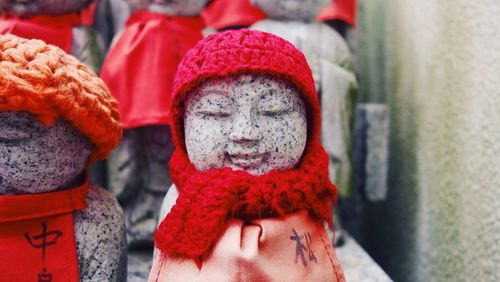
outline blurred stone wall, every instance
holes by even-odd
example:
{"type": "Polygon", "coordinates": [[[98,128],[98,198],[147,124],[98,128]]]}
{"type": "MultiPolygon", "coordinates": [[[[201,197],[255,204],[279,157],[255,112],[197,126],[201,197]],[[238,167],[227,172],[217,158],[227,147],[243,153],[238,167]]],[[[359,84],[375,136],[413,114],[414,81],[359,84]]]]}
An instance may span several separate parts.
{"type": "Polygon", "coordinates": [[[356,65],[359,77],[361,102],[388,102],[391,118],[388,194],[385,201],[378,203],[365,202],[362,236],[359,241],[395,281],[500,281],[500,0],[471,0],[359,0],[358,26],[355,35],[356,65]]]}

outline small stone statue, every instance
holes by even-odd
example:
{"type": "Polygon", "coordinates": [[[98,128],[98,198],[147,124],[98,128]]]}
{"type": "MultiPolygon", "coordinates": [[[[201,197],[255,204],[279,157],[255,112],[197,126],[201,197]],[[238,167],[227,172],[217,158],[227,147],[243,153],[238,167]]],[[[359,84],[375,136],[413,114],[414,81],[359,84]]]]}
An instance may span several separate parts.
{"type": "Polygon", "coordinates": [[[88,8],[93,2],[93,0],[26,0],[22,1],[10,0],[0,0],[0,10],[3,12],[0,18],[0,34],[12,34],[26,38],[33,39],[40,39],[50,44],[56,45],[75,57],[88,66],[95,72],[99,71],[102,61],[104,48],[104,44],[101,38],[92,27],[92,22],[86,23],[82,16],[84,13],[82,11],[88,8]]]}
{"type": "Polygon", "coordinates": [[[121,135],[117,104],[102,81],[88,68],[60,49],[38,40],[27,40],[11,35],[0,35],[0,159],[0,273],[3,281],[126,281],[126,240],[123,213],[115,198],[101,187],[89,183],[86,168],[96,160],[104,158],[117,143],[121,135]]]}
{"type": "Polygon", "coordinates": [[[170,137],[168,104],[175,71],[181,58],[198,40],[202,39],[203,20],[199,15],[209,0],[162,1],[142,0],[129,0],[130,8],[134,12],[129,18],[123,31],[110,50],[104,63],[101,75],[119,104],[124,129],[124,135],[117,149],[113,151],[109,159],[109,189],[117,196],[125,211],[128,241],[131,246],[153,248],[153,233],[156,228],[161,202],[171,184],[167,163],[173,150],[170,137]]]}
{"type": "Polygon", "coordinates": [[[149,281],[345,281],[333,247],[328,239],[323,222],[331,224],[331,204],[335,201],[336,191],[328,176],[328,157],[320,143],[320,111],[312,74],[302,53],[288,42],[274,35],[257,31],[239,30],[222,32],[208,36],[187,53],[178,68],[171,99],[172,135],[176,149],[170,162],[170,171],[175,185],[169,190],[162,208],[162,220],[155,235],[156,251],[149,281]]]}
{"type": "Polygon", "coordinates": [[[324,23],[317,22],[316,18],[323,8],[333,1],[329,0],[253,0],[254,4],[267,14],[268,19],[256,23],[250,28],[272,33],[284,38],[291,42],[304,53],[312,70],[322,109],[322,133],[321,140],[330,157],[330,176],[339,188],[339,192],[344,195],[348,194],[351,186],[351,154],[352,118],[357,95],[357,85],[350,52],[344,39],[334,30],[324,23]]]}

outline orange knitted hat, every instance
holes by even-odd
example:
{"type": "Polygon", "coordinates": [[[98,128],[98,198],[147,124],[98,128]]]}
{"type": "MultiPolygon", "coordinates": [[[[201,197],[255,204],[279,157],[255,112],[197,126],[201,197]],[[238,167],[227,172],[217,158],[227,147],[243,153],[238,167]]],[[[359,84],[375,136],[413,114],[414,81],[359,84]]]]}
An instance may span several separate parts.
{"type": "Polygon", "coordinates": [[[0,36],[0,111],[26,111],[35,114],[39,121],[46,125],[51,125],[60,117],[70,122],[74,128],[86,136],[94,146],[93,152],[89,159],[89,163],[106,157],[113,148],[117,145],[122,133],[117,102],[113,98],[102,80],[93,72],[75,58],[67,54],[61,49],[38,40],[29,40],[11,35],[0,36]]]}

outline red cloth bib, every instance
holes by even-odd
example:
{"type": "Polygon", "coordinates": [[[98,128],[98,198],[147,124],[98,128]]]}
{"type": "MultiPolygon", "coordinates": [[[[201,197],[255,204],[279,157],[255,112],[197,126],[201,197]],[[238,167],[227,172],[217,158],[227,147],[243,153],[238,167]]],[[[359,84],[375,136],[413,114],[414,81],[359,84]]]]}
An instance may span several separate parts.
{"type": "Polygon", "coordinates": [[[39,39],[44,41],[47,43],[58,46],[66,52],[70,54],[72,46],[72,28],[81,23],[81,19],[78,13],[75,12],[57,16],[42,15],[29,18],[22,18],[18,16],[11,16],[5,13],[0,14],[0,34],[13,34],[24,38],[33,39],[39,39]]]}
{"type": "Polygon", "coordinates": [[[265,19],[266,17],[265,13],[259,8],[251,4],[249,0],[216,0],[206,8],[202,13],[202,15],[205,20],[207,25],[217,30],[232,26],[249,26],[258,21],[265,19]]]}
{"type": "Polygon", "coordinates": [[[341,20],[353,27],[356,25],[356,0],[336,0],[322,11],[318,17],[319,21],[334,20],[341,20]]]}
{"type": "Polygon", "coordinates": [[[169,105],[173,81],[178,64],[186,52],[195,45],[198,40],[202,39],[202,31],[204,24],[202,17],[170,17],[162,14],[146,11],[140,11],[133,14],[128,20],[121,36],[109,52],[101,71],[101,76],[109,88],[113,96],[118,100],[121,117],[124,129],[148,125],[162,124],[169,125],[169,105]]]}
{"type": "Polygon", "coordinates": [[[40,194],[0,196],[0,280],[5,281],[79,281],[78,263],[77,259],[72,212],[78,210],[82,210],[86,208],[85,198],[89,185],[88,181],[82,186],[62,191],[40,194]]]}

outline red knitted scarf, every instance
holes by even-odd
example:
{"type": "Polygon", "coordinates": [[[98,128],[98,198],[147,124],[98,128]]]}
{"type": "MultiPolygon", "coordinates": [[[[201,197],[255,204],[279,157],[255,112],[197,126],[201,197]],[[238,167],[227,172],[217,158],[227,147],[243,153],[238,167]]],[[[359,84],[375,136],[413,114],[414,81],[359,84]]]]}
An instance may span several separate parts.
{"type": "Polygon", "coordinates": [[[170,174],[179,191],[179,196],[171,211],[161,223],[155,234],[156,245],[162,252],[170,257],[179,257],[193,259],[199,263],[209,256],[214,246],[225,230],[230,219],[237,218],[244,220],[250,220],[271,217],[282,217],[300,210],[307,209],[314,218],[327,221],[332,226],[332,220],[330,208],[331,200],[336,201],[336,188],[330,181],[328,177],[328,156],[322,147],[316,142],[311,142],[307,148],[302,160],[296,168],[284,171],[273,171],[265,175],[259,176],[251,175],[243,171],[235,171],[229,168],[213,169],[202,172],[197,171],[189,161],[184,151],[176,149],[170,161],[170,174]]]}

